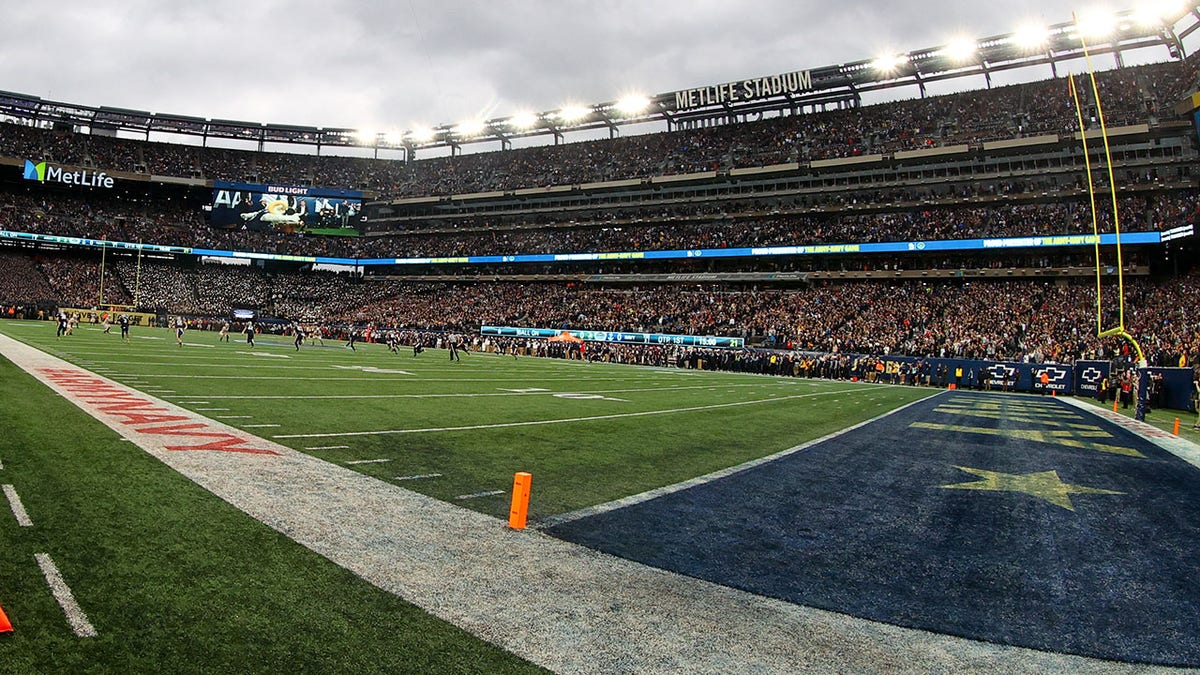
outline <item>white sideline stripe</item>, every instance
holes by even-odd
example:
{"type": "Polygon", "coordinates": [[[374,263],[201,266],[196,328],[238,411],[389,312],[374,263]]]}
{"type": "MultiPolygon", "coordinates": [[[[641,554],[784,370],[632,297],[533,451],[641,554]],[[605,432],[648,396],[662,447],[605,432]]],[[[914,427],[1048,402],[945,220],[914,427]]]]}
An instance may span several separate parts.
{"type": "MultiPolygon", "coordinates": [[[[413,377],[398,377],[394,378],[384,377],[330,377],[326,376],[310,377],[273,376],[219,375],[204,375],[160,373],[140,374],[138,377],[153,377],[157,379],[212,379],[310,381],[339,381],[379,383],[384,382],[414,382],[413,377]]],[[[520,376],[516,374],[510,377],[466,378],[430,378],[419,380],[423,382],[486,382],[509,383],[519,380],[529,380],[535,376],[531,375],[520,376]]],[[[611,381],[624,382],[633,378],[625,376],[614,376],[610,377],[536,377],[537,382],[560,381],[572,382],[591,381],[611,381]]],[[[125,378],[134,376],[128,373],[121,373],[112,375],[113,378],[125,378]]]]}
{"type": "Polygon", "coordinates": [[[306,447],[305,450],[323,450],[344,449],[348,449],[351,447],[346,445],[336,445],[334,446],[322,446],[306,447]]]}
{"type": "Polygon", "coordinates": [[[491,491],[487,491],[458,496],[454,498],[457,500],[465,500],[490,496],[493,496],[506,493],[504,490],[495,490],[491,491]]]}
{"type": "Polygon", "coordinates": [[[33,524],[28,515],[13,485],[6,484],[1,487],[9,502],[10,507],[19,525],[23,527],[31,527],[33,524]]]}
{"type": "Polygon", "coordinates": [[[243,428],[276,428],[282,426],[279,424],[253,424],[243,425],[243,428]]]}
{"type": "Polygon", "coordinates": [[[829,392],[820,392],[765,399],[671,409],[570,418],[454,427],[346,432],[307,434],[275,435],[275,439],[308,438],[322,438],[438,432],[446,432],[533,426],[592,421],[682,413],[778,402],[797,399],[846,393],[863,393],[871,389],[841,390],[829,392]]]}
{"type": "Polygon", "coordinates": [[[58,569],[48,554],[44,553],[36,553],[35,557],[44,575],[52,593],[63,611],[75,634],[79,637],[97,637],[97,632],[76,600],[70,588],[66,583],[58,569]]]}
{"type": "Polygon", "coordinates": [[[343,462],[347,465],[372,464],[373,463],[384,463],[393,461],[392,459],[385,458],[379,459],[359,460],[343,462]]]}
{"type": "MultiPolygon", "coordinates": [[[[634,388],[628,389],[558,392],[547,390],[532,391],[524,390],[506,390],[502,393],[465,393],[443,394],[389,394],[355,395],[225,395],[210,396],[210,398],[225,400],[261,399],[282,400],[392,399],[457,398],[526,396],[552,396],[563,393],[600,394],[695,390],[695,389],[712,389],[707,386],[673,386],[669,387],[634,388]]],[[[749,388],[768,386],[785,386],[781,383],[752,383],[727,385],[732,387],[749,388]]],[[[420,380],[425,383],[430,380],[420,380]]]]}
{"type": "Polygon", "coordinates": [[[438,473],[432,473],[428,474],[423,474],[395,477],[394,480],[399,481],[407,481],[423,479],[442,477],[442,474],[438,473]]]}
{"type": "Polygon", "coordinates": [[[824,436],[769,455],[672,485],[661,487],[638,494],[551,517],[545,518],[536,526],[540,529],[544,529],[644,502],[696,486],[724,478],[802,451],[878,421],[946,392],[938,391],[932,394],[890,411],[854,425],[831,433],[824,436]]]}

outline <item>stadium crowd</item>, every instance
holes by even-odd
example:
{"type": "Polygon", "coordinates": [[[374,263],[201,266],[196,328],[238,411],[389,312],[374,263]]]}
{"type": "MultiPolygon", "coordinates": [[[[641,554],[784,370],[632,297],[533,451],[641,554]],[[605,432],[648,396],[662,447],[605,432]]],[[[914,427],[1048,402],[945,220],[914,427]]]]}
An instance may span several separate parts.
{"type": "MultiPolygon", "coordinates": [[[[250,151],[158,143],[0,124],[0,155],[42,159],[109,170],[260,183],[310,185],[370,190],[386,197],[455,194],[648,177],[883,153],[1077,130],[1078,122],[1064,77],[1044,81],[916,99],[785,116],[714,127],[511,150],[414,160],[410,162],[250,151]]],[[[1196,87],[1195,55],[1186,60],[1100,72],[1098,80],[1107,123],[1111,126],[1152,122],[1196,87]]],[[[1096,124],[1089,88],[1081,88],[1089,126],[1096,124]]]]}
{"type": "MultiPolygon", "coordinates": [[[[476,334],[481,325],[494,325],[745,337],[750,344],[801,351],[1066,362],[1108,355],[1117,346],[1095,340],[1095,287],[1086,281],[1067,283],[1016,280],[936,281],[845,281],[814,283],[795,290],[664,285],[614,288],[574,283],[543,283],[366,281],[329,273],[267,273],[252,267],[146,262],[139,270],[127,260],[110,267],[105,287],[105,303],[131,304],[130,288],[137,287],[139,307],[195,317],[228,317],[233,307],[249,306],[296,322],[476,334]]],[[[1200,321],[1194,299],[1200,292],[1200,277],[1191,276],[1165,281],[1141,278],[1126,280],[1126,324],[1158,363],[1200,359],[1200,321]]],[[[39,255],[36,259],[8,253],[13,268],[24,270],[20,276],[0,275],[0,297],[12,303],[49,286],[60,306],[96,306],[99,268],[94,259],[68,255],[39,255]]],[[[1108,286],[1105,296],[1115,299],[1116,289],[1108,286]]]]}

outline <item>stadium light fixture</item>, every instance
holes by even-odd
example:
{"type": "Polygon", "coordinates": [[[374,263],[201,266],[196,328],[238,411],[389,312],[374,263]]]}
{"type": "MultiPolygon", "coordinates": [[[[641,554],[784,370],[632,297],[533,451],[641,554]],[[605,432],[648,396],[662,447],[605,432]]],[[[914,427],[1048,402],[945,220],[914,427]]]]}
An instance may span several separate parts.
{"type": "Polygon", "coordinates": [[[384,142],[389,145],[396,146],[402,144],[403,139],[403,135],[401,132],[394,130],[390,130],[384,133],[384,142]]]}
{"type": "Polygon", "coordinates": [[[486,124],[482,120],[474,119],[461,122],[454,128],[454,132],[460,136],[473,136],[483,132],[486,128],[486,124]]]}
{"type": "Polygon", "coordinates": [[[1097,39],[1109,36],[1117,29],[1118,24],[1115,15],[1110,12],[1099,9],[1082,12],[1077,16],[1075,24],[1077,32],[1076,37],[1081,36],[1086,39],[1097,39]]]}
{"type": "Polygon", "coordinates": [[[435,130],[429,127],[417,127],[408,133],[411,140],[418,143],[423,143],[432,141],[436,134],[435,130]]]}
{"type": "Polygon", "coordinates": [[[884,55],[878,57],[871,62],[871,67],[877,71],[884,73],[889,73],[894,71],[903,64],[907,63],[908,59],[906,55],[884,55]]]}
{"type": "Polygon", "coordinates": [[[592,112],[590,108],[580,106],[570,105],[562,108],[556,115],[561,121],[569,123],[581,120],[592,112]]]}
{"type": "Polygon", "coordinates": [[[376,142],[378,135],[376,131],[369,129],[360,129],[353,132],[352,134],[357,142],[364,145],[372,145],[376,142]]]}
{"type": "Polygon", "coordinates": [[[629,95],[621,98],[616,104],[616,109],[623,114],[632,115],[644,112],[650,105],[650,99],[642,95],[629,95]]]}
{"type": "Polygon", "coordinates": [[[507,124],[511,127],[517,129],[528,129],[532,128],[538,124],[539,119],[536,114],[529,112],[521,112],[512,116],[507,120],[507,124]]]}
{"type": "Polygon", "coordinates": [[[1179,15],[1184,9],[1179,1],[1165,0],[1149,0],[1134,9],[1132,17],[1137,24],[1146,27],[1162,26],[1163,22],[1171,17],[1179,15]]]}
{"type": "Polygon", "coordinates": [[[974,40],[966,38],[956,38],[940,51],[941,54],[956,62],[965,62],[975,57],[977,50],[977,44],[974,40]]]}
{"type": "Polygon", "coordinates": [[[1034,23],[1030,23],[1021,26],[1014,33],[1011,38],[1012,43],[1018,47],[1024,49],[1035,49],[1043,47],[1048,43],[1050,35],[1049,30],[1043,25],[1034,23]]]}

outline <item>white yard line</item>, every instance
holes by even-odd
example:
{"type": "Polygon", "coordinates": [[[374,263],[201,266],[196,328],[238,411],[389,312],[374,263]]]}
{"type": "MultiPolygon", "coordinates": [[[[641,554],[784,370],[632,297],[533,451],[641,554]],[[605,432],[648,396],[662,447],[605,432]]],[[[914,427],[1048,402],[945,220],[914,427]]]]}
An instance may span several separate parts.
{"type": "Polygon", "coordinates": [[[343,445],[335,445],[333,446],[320,446],[306,447],[305,450],[324,450],[345,449],[349,449],[351,446],[343,445]]]}
{"type": "MultiPolygon", "coordinates": [[[[342,400],[371,399],[419,399],[442,398],[468,398],[522,396],[552,396],[562,393],[604,394],[619,393],[631,393],[711,389],[707,386],[670,386],[668,387],[655,387],[616,389],[556,391],[543,390],[533,392],[528,390],[481,393],[411,394],[369,394],[327,395],[208,395],[210,399],[229,400],[342,400]]],[[[727,386],[745,388],[759,388],[765,386],[779,386],[783,383],[749,383],[726,385],[727,386]]],[[[422,379],[422,383],[431,381],[422,379]]]]}
{"type": "Polygon", "coordinates": [[[456,496],[455,500],[465,500],[505,494],[505,490],[492,490],[469,494],[456,496]]]}
{"type": "Polygon", "coordinates": [[[5,484],[1,487],[9,503],[11,509],[19,525],[23,527],[31,527],[33,524],[26,511],[20,498],[13,485],[9,484],[5,484]]]}
{"type": "Polygon", "coordinates": [[[272,437],[278,439],[307,438],[323,438],[424,433],[449,432],[548,425],[673,414],[737,407],[846,393],[862,393],[869,390],[864,388],[856,390],[841,390],[830,392],[818,392],[765,399],[660,410],[572,418],[451,427],[365,431],[278,435],[272,437]]]}
{"type": "Polygon", "coordinates": [[[57,602],[63,610],[72,629],[78,637],[95,637],[97,632],[76,600],[70,588],[66,583],[58,569],[49,555],[45,553],[36,553],[35,557],[57,602]]]}
{"type": "Polygon", "coordinates": [[[399,481],[407,481],[418,480],[442,477],[442,473],[429,473],[427,474],[421,474],[395,477],[394,480],[399,481]]]}
{"type": "Polygon", "coordinates": [[[253,419],[253,416],[249,415],[221,415],[217,416],[213,416],[217,419],[253,419]]]}
{"type": "Polygon", "coordinates": [[[350,465],[370,464],[379,463],[384,463],[394,461],[389,458],[383,458],[381,459],[374,459],[362,460],[348,461],[343,464],[350,465]]]}
{"type": "Polygon", "coordinates": [[[243,427],[248,429],[253,428],[277,428],[281,426],[280,424],[275,424],[266,423],[262,424],[251,424],[243,425],[243,427]]]}

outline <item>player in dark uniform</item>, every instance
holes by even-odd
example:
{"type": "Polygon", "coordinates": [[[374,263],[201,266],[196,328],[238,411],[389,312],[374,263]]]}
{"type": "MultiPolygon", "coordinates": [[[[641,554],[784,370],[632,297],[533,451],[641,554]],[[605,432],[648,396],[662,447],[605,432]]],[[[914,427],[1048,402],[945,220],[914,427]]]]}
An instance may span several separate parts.
{"type": "Polygon", "coordinates": [[[299,351],[304,339],[304,330],[297,324],[293,324],[294,338],[294,342],[295,348],[297,352],[299,351]]]}
{"type": "Polygon", "coordinates": [[[357,335],[354,329],[352,328],[348,330],[348,341],[345,346],[349,348],[354,351],[356,351],[355,344],[357,340],[357,335]]]}
{"type": "Polygon", "coordinates": [[[186,328],[184,321],[181,317],[177,317],[175,323],[175,332],[178,346],[182,347],[183,343],[182,339],[186,328]]]}
{"type": "Polygon", "coordinates": [[[253,348],[255,344],[254,341],[255,329],[253,321],[248,321],[243,331],[246,335],[247,344],[252,348],[253,348]]]}
{"type": "Polygon", "coordinates": [[[60,313],[57,320],[57,325],[56,338],[61,339],[61,337],[67,333],[68,325],[69,321],[67,317],[64,313],[60,313]]]}
{"type": "Polygon", "coordinates": [[[456,335],[450,335],[447,340],[449,349],[449,361],[457,361],[461,362],[461,358],[458,354],[459,349],[458,336],[456,335]]]}
{"type": "Polygon", "coordinates": [[[127,315],[122,314],[118,319],[118,323],[121,331],[121,339],[127,342],[130,338],[129,334],[130,320],[127,315]]]}

